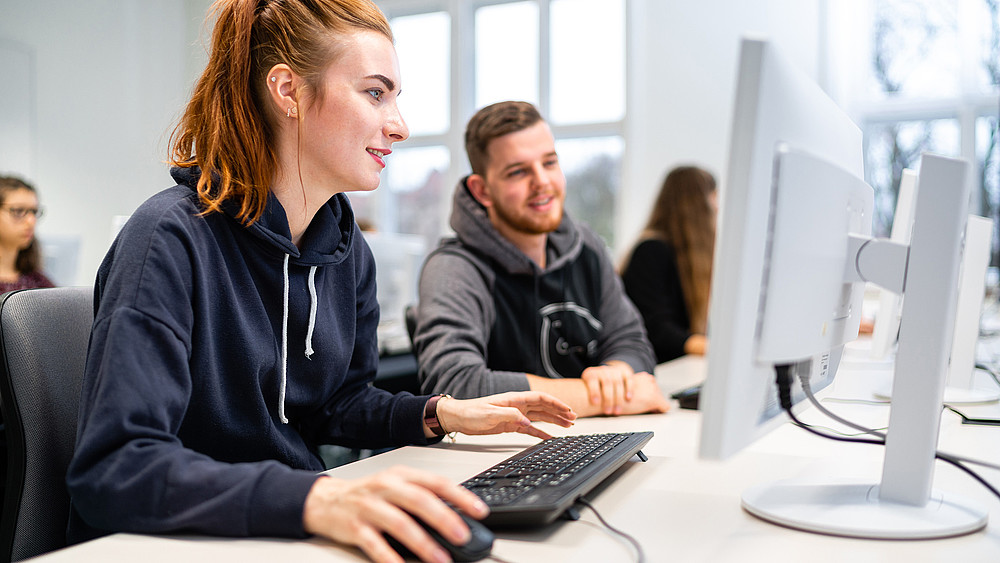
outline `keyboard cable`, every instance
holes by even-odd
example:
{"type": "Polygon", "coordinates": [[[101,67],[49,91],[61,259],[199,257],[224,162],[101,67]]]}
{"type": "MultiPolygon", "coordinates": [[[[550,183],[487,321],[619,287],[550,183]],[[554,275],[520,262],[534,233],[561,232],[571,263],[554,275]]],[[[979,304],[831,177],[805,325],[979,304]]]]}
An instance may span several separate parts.
{"type": "Polygon", "coordinates": [[[644,551],[640,543],[631,535],[611,525],[599,512],[594,505],[582,497],[576,501],[580,504],[584,505],[592,511],[598,519],[608,530],[629,542],[635,548],[637,555],[637,563],[645,563],[645,558],[644,551]]]}

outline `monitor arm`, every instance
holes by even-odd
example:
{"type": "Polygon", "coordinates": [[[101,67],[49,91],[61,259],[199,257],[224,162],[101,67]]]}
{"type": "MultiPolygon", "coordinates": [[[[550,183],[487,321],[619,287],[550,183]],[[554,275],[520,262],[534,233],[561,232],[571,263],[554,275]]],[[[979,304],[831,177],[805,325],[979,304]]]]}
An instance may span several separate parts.
{"type": "Polygon", "coordinates": [[[882,238],[875,238],[852,234],[849,239],[847,266],[845,273],[845,282],[855,282],[860,281],[871,282],[882,288],[897,294],[903,294],[906,283],[906,276],[910,246],[882,238]]]}

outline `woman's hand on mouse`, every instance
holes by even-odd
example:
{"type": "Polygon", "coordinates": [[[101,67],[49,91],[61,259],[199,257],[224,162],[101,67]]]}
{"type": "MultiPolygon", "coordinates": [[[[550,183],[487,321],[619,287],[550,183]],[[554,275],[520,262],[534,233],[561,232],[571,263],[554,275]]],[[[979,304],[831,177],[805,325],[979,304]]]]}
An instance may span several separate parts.
{"type": "Polygon", "coordinates": [[[486,505],[472,493],[444,477],[413,468],[399,466],[360,479],[346,480],[324,476],[316,480],[306,499],[303,518],[306,532],[359,548],[375,562],[403,562],[402,558],[387,542],[382,533],[391,534],[424,561],[449,561],[449,555],[420,525],[414,518],[418,518],[432,525],[448,541],[462,546],[469,540],[470,531],[461,518],[446,502],[478,520],[489,514],[486,505]]]}

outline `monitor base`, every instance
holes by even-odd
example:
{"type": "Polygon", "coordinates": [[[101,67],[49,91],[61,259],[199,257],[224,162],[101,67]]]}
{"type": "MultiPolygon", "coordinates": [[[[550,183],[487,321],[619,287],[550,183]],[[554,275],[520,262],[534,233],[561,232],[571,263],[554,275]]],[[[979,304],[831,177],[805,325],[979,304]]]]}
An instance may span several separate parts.
{"type": "Polygon", "coordinates": [[[988,511],[964,499],[933,490],[930,501],[925,506],[915,506],[880,500],[877,484],[809,484],[791,481],[784,481],[754,487],[744,492],[742,503],[746,511],[769,522],[809,532],[840,536],[876,539],[927,539],[952,537],[976,532],[986,526],[988,511]]]}

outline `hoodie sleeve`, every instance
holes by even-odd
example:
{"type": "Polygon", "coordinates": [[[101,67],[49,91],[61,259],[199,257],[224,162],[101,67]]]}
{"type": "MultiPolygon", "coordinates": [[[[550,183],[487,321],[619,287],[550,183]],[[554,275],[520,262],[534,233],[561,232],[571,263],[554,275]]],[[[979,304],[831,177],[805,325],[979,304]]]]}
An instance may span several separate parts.
{"type": "Polygon", "coordinates": [[[419,286],[418,321],[414,336],[414,345],[419,364],[419,375],[424,393],[448,393],[458,398],[470,398],[510,391],[526,391],[530,389],[525,373],[489,370],[486,357],[490,331],[495,319],[491,278],[487,268],[476,267],[471,258],[457,252],[437,250],[428,258],[422,270],[419,286]]]}
{"type": "MultiPolygon", "coordinates": [[[[295,469],[276,461],[227,462],[182,443],[179,434],[195,393],[218,393],[192,377],[191,356],[195,310],[191,291],[193,263],[189,249],[194,243],[187,233],[190,223],[183,219],[163,222],[147,210],[135,213],[98,272],[95,316],[82,389],[77,441],[66,479],[73,506],[69,532],[70,542],[113,531],[145,533],[194,532],[225,536],[264,536],[305,537],[302,513],[306,496],[317,476],[313,470],[295,469]],[[119,244],[127,232],[131,242],[119,244]]],[[[186,209],[177,215],[191,216],[186,209]]]]}
{"type": "Polygon", "coordinates": [[[597,236],[581,224],[579,228],[586,244],[601,256],[601,300],[599,314],[603,327],[598,338],[598,356],[601,363],[616,360],[624,361],[637,372],[643,371],[653,373],[656,364],[652,349],[641,317],[635,306],[626,295],[621,279],[615,271],[611,260],[604,245],[597,236]]]}
{"type": "Polygon", "coordinates": [[[278,536],[305,537],[301,516],[305,498],[317,476],[312,472],[292,469],[275,461],[236,464],[224,463],[185,447],[175,435],[192,389],[185,344],[170,327],[135,310],[121,307],[95,324],[88,360],[77,447],[66,478],[75,510],[92,529],[146,533],[189,531],[226,536],[278,536]]]}

